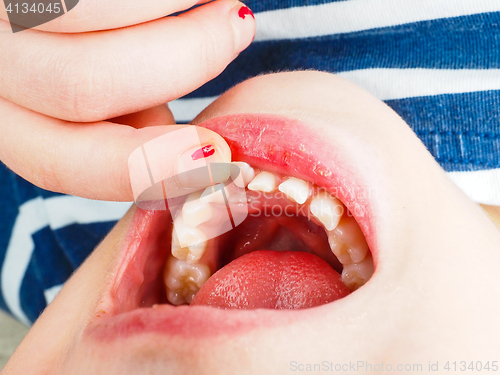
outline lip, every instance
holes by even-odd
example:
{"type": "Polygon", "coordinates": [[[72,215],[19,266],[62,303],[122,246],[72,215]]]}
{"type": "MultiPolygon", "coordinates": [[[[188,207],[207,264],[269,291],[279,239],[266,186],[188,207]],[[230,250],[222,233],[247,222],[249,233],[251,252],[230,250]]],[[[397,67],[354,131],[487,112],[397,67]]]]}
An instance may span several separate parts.
{"type": "MultiPolygon", "coordinates": [[[[280,326],[316,318],[317,314],[323,314],[353,297],[349,296],[332,303],[305,310],[223,310],[205,306],[182,306],[160,305],[153,307],[146,301],[138,301],[140,286],[150,274],[159,274],[168,253],[164,251],[153,252],[149,250],[170,242],[171,217],[167,211],[146,211],[136,208],[133,220],[120,252],[117,269],[110,286],[103,296],[98,312],[85,331],[85,335],[102,342],[153,333],[165,337],[179,336],[190,339],[223,335],[237,335],[260,328],[280,326]],[[159,237],[149,236],[149,233],[160,233],[159,237]]],[[[373,221],[373,204],[367,195],[357,193],[369,190],[361,172],[349,159],[348,155],[344,155],[336,150],[330,139],[326,140],[299,121],[294,119],[273,115],[240,114],[214,118],[198,125],[214,131],[221,135],[230,146],[233,160],[244,161],[256,167],[305,179],[325,188],[340,199],[352,213],[363,231],[371,251],[376,267],[378,250],[373,221]]]]}

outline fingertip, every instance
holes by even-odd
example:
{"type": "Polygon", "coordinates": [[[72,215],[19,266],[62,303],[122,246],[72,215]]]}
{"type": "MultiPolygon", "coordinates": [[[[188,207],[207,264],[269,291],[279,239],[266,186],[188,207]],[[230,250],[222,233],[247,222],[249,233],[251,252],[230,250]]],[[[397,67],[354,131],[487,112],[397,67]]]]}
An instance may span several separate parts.
{"type": "Polygon", "coordinates": [[[231,22],[233,29],[235,37],[235,52],[239,53],[249,46],[253,40],[255,36],[256,26],[255,17],[253,13],[249,7],[242,3],[237,1],[231,10],[230,15],[231,22]]]}
{"type": "Polygon", "coordinates": [[[190,125],[186,126],[177,126],[166,133],[147,141],[132,151],[128,159],[130,182],[135,202],[144,209],[152,202],[184,195],[199,189],[201,185],[206,182],[200,168],[205,167],[211,163],[229,163],[231,159],[231,151],[227,143],[219,134],[204,128],[190,125]],[[203,181],[200,186],[197,185],[198,181],[203,181]],[[190,183],[194,181],[194,186],[190,183]]]}

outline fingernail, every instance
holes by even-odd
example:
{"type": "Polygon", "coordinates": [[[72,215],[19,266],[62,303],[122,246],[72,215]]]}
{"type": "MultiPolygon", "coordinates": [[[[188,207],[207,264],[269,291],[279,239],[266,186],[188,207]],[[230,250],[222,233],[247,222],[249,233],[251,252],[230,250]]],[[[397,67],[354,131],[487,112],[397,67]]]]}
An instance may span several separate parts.
{"type": "Polygon", "coordinates": [[[177,182],[181,187],[192,188],[201,188],[227,181],[230,175],[230,164],[231,160],[226,160],[225,156],[217,145],[213,143],[208,143],[188,150],[180,155],[177,162],[176,177],[177,182]]]}
{"type": "Polygon", "coordinates": [[[245,49],[252,41],[254,37],[255,33],[255,17],[252,11],[247,6],[240,2],[237,2],[231,11],[231,20],[233,27],[235,38],[235,49],[237,53],[238,53],[245,49]]]}

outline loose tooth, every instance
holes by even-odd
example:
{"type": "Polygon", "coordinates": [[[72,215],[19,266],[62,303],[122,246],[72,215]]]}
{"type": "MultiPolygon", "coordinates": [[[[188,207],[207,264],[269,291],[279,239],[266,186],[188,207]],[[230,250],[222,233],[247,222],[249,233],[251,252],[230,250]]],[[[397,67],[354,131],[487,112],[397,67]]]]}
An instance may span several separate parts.
{"type": "Polygon", "coordinates": [[[239,187],[244,188],[253,180],[255,176],[255,172],[253,168],[248,164],[244,162],[233,162],[231,163],[237,165],[240,169],[241,174],[241,178],[237,178],[234,180],[234,184],[239,187]]]}
{"type": "Polygon", "coordinates": [[[256,176],[248,185],[248,189],[254,191],[271,192],[276,189],[276,182],[275,177],[271,172],[263,171],[256,176]]]}
{"type": "Polygon", "coordinates": [[[179,305],[191,302],[193,298],[210,276],[210,270],[208,266],[204,264],[190,264],[174,257],[170,257],[164,272],[164,280],[167,291],[167,297],[170,302],[175,305],[179,305]]]}
{"type": "Polygon", "coordinates": [[[174,221],[171,250],[173,256],[178,259],[192,263],[197,262],[203,255],[207,246],[207,237],[199,228],[189,228],[184,225],[182,215],[179,215],[174,221]]]}
{"type": "Polygon", "coordinates": [[[278,189],[290,198],[299,204],[303,204],[308,199],[310,190],[309,189],[309,185],[306,181],[293,177],[291,177],[279,185],[278,189]]]}
{"type": "Polygon", "coordinates": [[[341,277],[345,285],[352,291],[356,290],[367,282],[373,274],[374,270],[373,261],[371,256],[368,256],[362,261],[358,263],[354,263],[344,266],[341,277]]]}
{"type": "Polygon", "coordinates": [[[191,228],[195,228],[199,225],[212,219],[214,215],[214,211],[212,207],[209,203],[203,202],[199,199],[202,192],[198,192],[189,195],[187,200],[184,204],[182,208],[182,216],[184,225],[191,228]]]}
{"type": "Polygon", "coordinates": [[[310,208],[311,212],[323,225],[328,232],[336,228],[342,216],[344,211],[344,207],[342,203],[336,198],[325,192],[321,192],[321,193],[314,197],[310,203],[310,208]]]}
{"type": "Polygon", "coordinates": [[[227,187],[222,184],[218,184],[206,188],[201,195],[200,201],[204,203],[213,203],[226,204],[226,200],[224,199],[223,190],[227,199],[231,195],[227,187]]]}

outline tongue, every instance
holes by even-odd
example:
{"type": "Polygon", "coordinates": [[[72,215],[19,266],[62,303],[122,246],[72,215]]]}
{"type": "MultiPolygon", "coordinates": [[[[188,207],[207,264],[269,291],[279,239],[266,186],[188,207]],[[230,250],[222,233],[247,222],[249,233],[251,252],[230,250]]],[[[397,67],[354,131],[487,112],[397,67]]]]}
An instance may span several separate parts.
{"type": "Polygon", "coordinates": [[[317,306],[339,299],[349,294],[349,290],[341,280],[340,275],[325,261],[313,254],[302,252],[261,250],[249,253],[238,258],[216,272],[202,287],[192,301],[191,305],[207,305],[220,308],[231,309],[253,309],[258,308],[281,309],[299,309],[317,306]]]}

